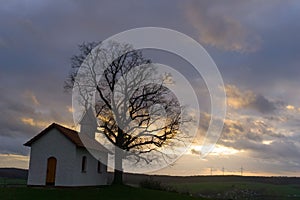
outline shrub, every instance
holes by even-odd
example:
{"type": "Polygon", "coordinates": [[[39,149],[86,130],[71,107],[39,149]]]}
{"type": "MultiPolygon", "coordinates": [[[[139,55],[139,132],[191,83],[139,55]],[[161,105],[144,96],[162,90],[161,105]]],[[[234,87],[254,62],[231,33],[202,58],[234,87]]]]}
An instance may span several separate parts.
{"type": "Polygon", "coordinates": [[[175,189],[170,186],[164,184],[159,181],[154,180],[151,178],[149,179],[147,179],[140,182],[140,187],[146,188],[149,189],[165,191],[168,191],[175,192],[175,189]]]}

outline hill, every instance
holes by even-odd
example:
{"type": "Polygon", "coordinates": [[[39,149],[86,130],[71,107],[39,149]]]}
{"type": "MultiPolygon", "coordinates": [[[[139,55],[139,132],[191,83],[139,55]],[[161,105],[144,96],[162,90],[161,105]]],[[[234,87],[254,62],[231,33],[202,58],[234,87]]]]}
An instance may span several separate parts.
{"type": "MultiPolygon", "coordinates": [[[[152,179],[150,180],[158,181],[164,183],[190,183],[213,182],[243,182],[241,181],[260,183],[268,183],[281,185],[288,184],[296,184],[300,185],[300,177],[283,177],[277,176],[272,177],[254,176],[235,176],[231,175],[221,176],[178,176],[156,175],[135,174],[129,173],[124,173],[124,182],[131,184],[138,184],[142,181],[152,179]]],[[[28,174],[28,170],[24,169],[12,168],[0,168],[0,178],[23,179],[27,179],[28,174]]],[[[110,173],[110,178],[112,179],[114,173],[110,173]]]]}
{"type": "Polygon", "coordinates": [[[36,199],[51,200],[55,199],[74,200],[88,199],[91,200],[97,199],[122,200],[137,200],[141,199],[146,200],[151,200],[155,199],[168,200],[170,199],[175,200],[189,200],[196,199],[203,200],[203,198],[194,198],[189,196],[176,193],[172,193],[168,192],[151,190],[142,188],[135,188],[127,186],[113,185],[115,186],[110,186],[95,188],[63,188],[65,189],[58,188],[52,189],[54,188],[0,188],[0,199],[3,200],[14,199],[19,200],[29,200],[36,199]]]}
{"type": "Polygon", "coordinates": [[[256,176],[242,176],[228,175],[222,176],[224,175],[216,176],[174,176],[154,175],[134,174],[130,174],[126,173],[128,174],[124,174],[124,181],[129,183],[136,184],[144,180],[150,179],[156,181],[158,181],[164,183],[192,183],[215,182],[244,182],[263,183],[274,184],[278,185],[295,184],[300,185],[300,177],[286,177],[276,176],[272,177],[256,176]]]}
{"type": "Polygon", "coordinates": [[[28,174],[28,170],[15,168],[0,168],[0,178],[18,179],[27,179],[28,174]]]}
{"type": "MultiPolygon", "coordinates": [[[[133,186],[139,186],[142,181],[142,188],[135,188],[127,186],[114,186],[83,188],[49,188],[45,187],[37,188],[27,188],[26,185],[27,170],[11,168],[2,168],[0,171],[0,199],[31,199],[31,197],[36,197],[33,199],[54,199],[58,198],[71,199],[81,199],[88,195],[88,199],[96,199],[100,196],[104,199],[151,199],[155,198],[160,199],[190,199],[189,196],[198,197],[209,199],[251,199],[255,200],[292,199],[300,199],[300,177],[270,177],[248,176],[186,176],[188,177],[176,176],[148,175],[142,174],[134,174],[124,173],[124,180],[125,184],[133,186]],[[157,191],[145,189],[146,188],[164,190],[166,191],[157,191]],[[1,176],[6,178],[1,180],[1,176]],[[185,196],[179,194],[187,194],[185,196]],[[172,191],[173,193],[165,192],[172,191]]],[[[110,173],[110,179],[112,180],[114,174],[110,173]]]]}

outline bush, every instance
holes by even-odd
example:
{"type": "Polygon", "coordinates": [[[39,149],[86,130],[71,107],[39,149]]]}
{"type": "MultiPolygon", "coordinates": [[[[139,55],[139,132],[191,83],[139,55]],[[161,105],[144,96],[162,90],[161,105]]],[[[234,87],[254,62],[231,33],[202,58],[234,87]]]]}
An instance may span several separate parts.
{"type": "Polygon", "coordinates": [[[165,189],[161,182],[157,181],[155,181],[152,179],[146,179],[148,180],[144,180],[140,182],[140,186],[144,188],[152,189],[157,190],[163,190],[165,189]]]}
{"type": "Polygon", "coordinates": [[[140,187],[150,189],[156,190],[167,191],[175,192],[175,189],[170,186],[164,184],[159,181],[156,181],[151,178],[149,179],[147,179],[140,182],[140,187]]]}

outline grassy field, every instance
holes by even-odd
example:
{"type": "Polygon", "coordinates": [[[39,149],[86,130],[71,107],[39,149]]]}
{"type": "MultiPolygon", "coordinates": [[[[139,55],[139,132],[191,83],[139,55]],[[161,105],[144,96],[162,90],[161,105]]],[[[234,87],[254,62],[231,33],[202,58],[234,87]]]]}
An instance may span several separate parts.
{"type": "Polygon", "coordinates": [[[200,196],[209,198],[232,199],[241,199],[239,200],[248,199],[254,199],[252,200],[261,199],[279,200],[284,199],[300,199],[300,185],[292,184],[284,185],[280,184],[281,185],[266,183],[242,182],[204,182],[200,183],[182,183],[172,184],[170,185],[178,191],[190,193],[194,196],[200,196]]]}
{"type": "Polygon", "coordinates": [[[5,178],[1,178],[0,176],[0,187],[13,186],[24,186],[25,188],[26,184],[26,180],[22,179],[17,179],[5,178]]]}
{"type": "Polygon", "coordinates": [[[29,188],[25,187],[19,188],[0,188],[0,200],[35,200],[33,199],[50,200],[61,199],[68,200],[80,200],[84,199],[89,200],[99,199],[112,200],[153,200],[157,199],[166,200],[183,200],[204,199],[202,198],[198,198],[190,197],[186,195],[182,195],[177,193],[172,193],[139,188],[135,188],[127,186],[106,186],[108,187],[94,188],[68,189],[46,188],[29,188]]]}
{"type": "MultiPolygon", "coordinates": [[[[277,177],[273,178],[259,177],[229,177],[200,177],[184,178],[156,177],[156,181],[154,177],[154,183],[159,183],[159,186],[168,186],[159,188],[174,191],[169,192],[124,186],[108,186],[96,188],[31,188],[26,186],[26,180],[22,179],[18,179],[0,178],[0,200],[4,200],[49,199],[70,199],[74,200],[78,199],[82,200],[84,197],[86,200],[101,199],[107,199],[118,200],[116,199],[128,200],[143,199],[141,200],[171,199],[180,200],[199,199],[222,200],[281,200],[300,200],[300,183],[298,178],[291,178],[277,177]]],[[[132,179],[131,184],[138,186],[138,180],[132,179]]],[[[141,180],[145,180],[144,176],[141,180]]]]}

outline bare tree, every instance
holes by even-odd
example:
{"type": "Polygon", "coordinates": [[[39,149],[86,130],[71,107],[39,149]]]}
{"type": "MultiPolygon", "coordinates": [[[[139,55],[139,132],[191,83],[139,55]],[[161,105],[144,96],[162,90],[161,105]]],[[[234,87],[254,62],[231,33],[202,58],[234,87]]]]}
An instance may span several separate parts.
{"type": "Polygon", "coordinates": [[[130,156],[138,161],[142,160],[147,163],[152,162],[155,158],[150,158],[143,155],[153,151],[160,152],[160,148],[168,145],[172,145],[172,140],[175,140],[180,133],[179,127],[184,121],[182,117],[182,109],[175,95],[169,89],[164,86],[165,81],[171,81],[167,74],[158,75],[156,66],[152,64],[150,60],[145,58],[140,50],[134,50],[130,45],[111,42],[109,46],[101,47],[101,43],[85,43],[79,46],[80,54],[73,56],[71,64],[72,68],[70,76],[65,83],[65,88],[68,89],[85,86],[81,97],[85,102],[89,97],[86,87],[96,92],[96,101],[94,107],[98,121],[98,130],[106,140],[115,146],[115,154],[114,158],[115,162],[114,183],[119,184],[123,182],[123,160],[126,156],[130,156]],[[84,76],[84,81],[79,82],[77,76],[84,76]],[[104,70],[99,72],[97,68],[100,64],[104,70]],[[101,72],[100,78],[96,79],[101,72]],[[85,70],[79,71],[80,68],[85,70]]]}

